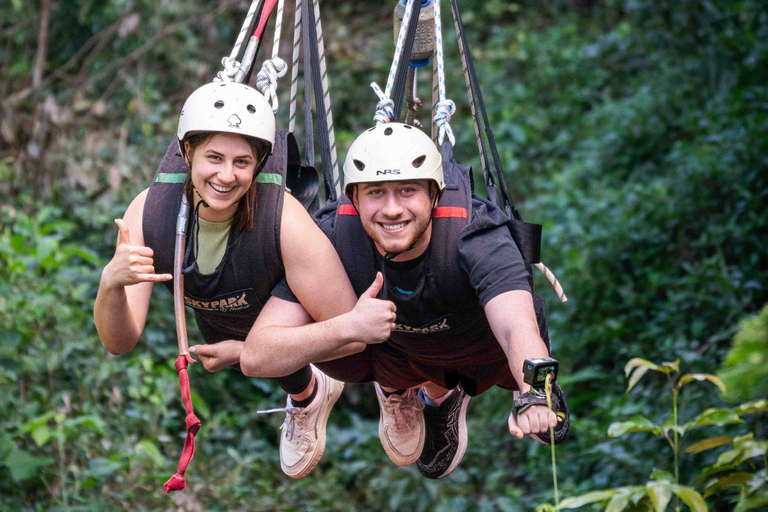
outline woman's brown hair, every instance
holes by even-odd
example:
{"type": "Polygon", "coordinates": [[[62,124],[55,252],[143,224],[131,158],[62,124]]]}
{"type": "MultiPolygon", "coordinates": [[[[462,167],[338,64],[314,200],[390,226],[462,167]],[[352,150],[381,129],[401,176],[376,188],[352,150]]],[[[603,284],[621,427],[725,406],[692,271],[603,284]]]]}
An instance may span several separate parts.
{"type": "MultiPolygon", "coordinates": [[[[257,176],[263,167],[269,152],[269,146],[267,142],[256,138],[240,135],[249,144],[254,158],[257,162],[251,185],[246,193],[240,200],[233,218],[233,225],[241,231],[249,231],[253,229],[253,219],[257,206],[257,176]]],[[[187,195],[190,204],[194,204],[193,192],[194,188],[191,178],[191,162],[194,151],[200,146],[215,136],[219,132],[198,132],[185,138],[184,143],[189,142],[190,148],[187,157],[188,170],[183,190],[187,195]]]]}

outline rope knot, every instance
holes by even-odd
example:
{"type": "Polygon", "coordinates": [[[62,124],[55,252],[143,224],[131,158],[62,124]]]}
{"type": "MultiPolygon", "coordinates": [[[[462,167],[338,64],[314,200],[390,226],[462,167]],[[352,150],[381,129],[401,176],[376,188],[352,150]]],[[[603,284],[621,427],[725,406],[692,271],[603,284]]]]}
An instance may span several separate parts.
{"type": "Polygon", "coordinates": [[[448,99],[437,102],[435,108],[435,122],[440,129],[439,136],[439,143],[442,144],[446,133],[452,145],[455,145],[455,137],[449,123],[456,110],[456,105],[452,100],[448,99]]]}
{"type": "Polygon", "coordinates": [[[277,113],[278,108],[277,85],[278,78],[283,77],[287,72],[288,68],[286,62],[277,56],[264,62],[261,69],[258,73],[256,82],[257,88],[271,102],[273,113],[277,113]]]}
{"type": "Polygon", "coordinates": [[[226,82],[230,82],[234,81],[234,77],[241,70],[241,65],[236,59],[228,57],[224,57],[221,62],[224,69],[217,73],[216,81],[226,82]]]}
{"type": "Polygon", "coordinates": [[[377,125],[388,123],[394,118],[394,103],[390,98],[389,99],[375,82],[369,84],[379,98],[379,102],[377,103],[376,112],[374,116],[374,119],[377,125]]]}

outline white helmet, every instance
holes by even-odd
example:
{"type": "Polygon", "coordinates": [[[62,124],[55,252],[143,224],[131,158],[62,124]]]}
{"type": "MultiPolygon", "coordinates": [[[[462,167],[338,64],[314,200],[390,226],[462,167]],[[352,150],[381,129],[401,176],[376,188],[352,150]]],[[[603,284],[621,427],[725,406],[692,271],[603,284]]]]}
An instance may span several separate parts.
{"type": "Polygon", "coordinates": [[[418,129],[403,123],[386,123],[367,130],[356,139],[350,147],[344,164],[345,186],[345,194],[352,201],[352,185],[358,183],[427,179],[435,181],[441,194],[445,187],[441,155],[431,138],[418,129]]]}
{"type": "Polygon", "coordinates": [[[275,138],[275,118],[271,107],[262,94],[245,84],[229,82],[217,82],[204,85],[196,90],[187,98],[180,115],[177,135],[182,154],[184,154],[183,142],[186,136],[199,132],[221,132],[234,133],[259,139],[269,143],[271,153],[275,138]]]}

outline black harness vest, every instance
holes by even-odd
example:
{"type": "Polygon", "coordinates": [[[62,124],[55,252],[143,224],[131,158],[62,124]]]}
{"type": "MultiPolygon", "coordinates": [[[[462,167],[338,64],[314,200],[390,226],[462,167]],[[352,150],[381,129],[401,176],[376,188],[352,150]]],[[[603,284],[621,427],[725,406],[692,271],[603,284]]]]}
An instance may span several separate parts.
{"type": "MultiPolygon", "coordinates": [[[[276,135],[274,149],[264,168],[257,176],[257,197],[253,230],[243,232],[232,225],[224,257],[212,274],[201,274],[190,250],[182,266],[186,269],[184,278],[185,304],[194,310],[196,322],[205,341],[212,344],[227,339],[244,340],[275,286],[283,278],[284,270],[280,248],[280,227],[287,168],[300,165],[298,148],[293,134],[278,131],[276,135]]],[[[169,147],[155,175],[147,196],[143,213],[143,229],[145,245],[153,249],[155,273],[172,273],[176,222],[188,168],[174,140],[169,147]]],[[[164,282],[165,286],[172,294],[172,283],[164,282]]]]}
{"type": "MultiPolygon", "coordinates": [[[[479,318],[485,318],[475,291],[459,265],[457,248],[461,231],[466,227],[472,214],[472,202],[470,184],[471,168],[454,162],[451,144],[446,143],[441,147],[442,161],[446,189],[433,213],[431,241],[422,266],[425,270],[411,293],[406,295],[394,287],[385,276],[384,286],[388,297],[397,295],[397,325],[395,332],[426,334],[464,327],[475,322],[479,318]]],[[[334,227],[335,246],[358,297],[371,285],[381,264],[381,258],[372,239],[366,233],[354,207],[346,197],[342,197],[337,210],[334,227]]]]}

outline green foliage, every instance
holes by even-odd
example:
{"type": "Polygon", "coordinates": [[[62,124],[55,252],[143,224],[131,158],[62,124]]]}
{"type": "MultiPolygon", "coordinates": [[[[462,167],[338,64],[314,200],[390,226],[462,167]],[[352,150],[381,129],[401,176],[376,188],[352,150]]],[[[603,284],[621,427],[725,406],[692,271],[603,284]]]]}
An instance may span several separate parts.
{"type": "MultiPolygon", "coordinates": [[[[715,510],[763,506],[766,486],[759,455],[728,465],[760,450],[766,434],[764,401],[730,408],[720,401],[712,374],[719,367],[742,318],[768,304],[768,157],[765,70],[768,66],[768,9],[762,0],[554,1],[459,0],[509,186],[526,220],[545,224],[543,259],[563,283],[570,303],[560,306],[543,279],[535,284],[548,299],[553,346],[572,413],[572,440],[557,448],[561,494],[575,496],[614,487],[601,501],[649,510],[675,491],[672,474],[656,471],[652,483],[640,486],[657,467],[669,467],[665,436],[684,436],[689,448],[681,454],[680,481],[693,483],[715,510]],[[664,390],[642,377],[654,368],[639,363],[630,376],[632,395],[616,369],[635,353],[654,361],[680,356],[676,367],[656,366],[685,375],[685,405],[677,422],[665,421],[664,390]],[[605,434],[646,430],[623,445],[605,434]],[[742,450],[705,477],[695,478],[718,463],[720,453],[742,450]]],[[[196,87],[212,77],[236,36],[245,6],[242,2],[52,1],[49,47],[39,88],[33,87],[41,2],[0,3],[0,287],[0,509],[189,510],[529,510],[552,497],[547,447],[512,440],[505,428],[512,397],[498,388],[473,399],[469,411],[469,449],[460,467],[445,481],[425,481],[414,468],[395,468],[383,453],[376,435],[377,407],[368,388],[349,386],[332,416],[325,458],[312,475],[295,483],[280,473],[276,441],[281,418],[256,415],[255,410],[274,407],[285,397],[271,384],[227,372],[210,375],[196,365],[190,369],[195,405],[204,421],[185,492],[169,498],[158,487],[173,472],[184,429],[173,362],[174,326],[168,293],[155,293],[142,343],[131,354],[116,359],[105,352],[95,335],[91,313],[101,265],[112,256],[116,232],[112,221],[147,183],[172,135],[183,100],[196,87]]],[[[386,77],[392,50],[391,3],[325,2],[323,21],[340,158],[357,133],[370,126],[376,99],[366,84],[386,77]]],[[[481,169],[447,4],[443,1],[448,95],[460,107],[452,119],[458,159],[481,169]]],[[[766,397],[761,360],[752,365],[754,337],[731,348],[734,359],[717,375],[740,400],[766,397]]],[[[420,76],[419,95],[429,104],[430,80],[420,76]]],[[[281,106],[288,105],[288,82],[280,82],[281,106]]],[[[280,110],[277,126],[287,127],[287,109],[280,110]]],[[[426,122],[426,107],[416,117],[426,122]]]]}
{"type": "Polygon", "coordinates": [[[720,377],[728,386],[730,397],[743,399],[768,396],[768,305],[759,313],[741,322],[739,331],[734,338],[732,347],[725,358],[724,364],[719,373],[720,377]]]}

